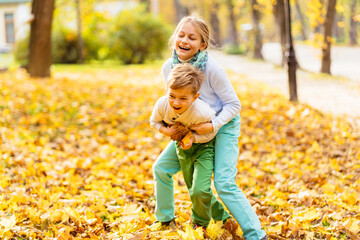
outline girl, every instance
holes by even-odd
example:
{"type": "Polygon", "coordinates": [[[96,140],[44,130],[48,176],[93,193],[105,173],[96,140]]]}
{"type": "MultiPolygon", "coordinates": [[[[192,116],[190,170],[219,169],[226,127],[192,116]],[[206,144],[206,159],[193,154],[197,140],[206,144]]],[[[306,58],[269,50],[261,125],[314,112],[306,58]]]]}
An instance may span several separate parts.
{"type": "MultiPolygon", "coordinates": [[[[245,239],[263,240],[267,239],[266,233],[261,228],[260,222],[255,212],[246,197],[240,190],[235,183],[237,159],[239,151],[238,144],[238,138],[240,134],[240,117],[239,112],[241,107],[240,102],[223,68],[218,65],[208,54],[206,50],[210,43],[210,35],[208,26],[202,19],[195,17],[185,17],[179,23],[169,41],[173,49],[173,56],[165,62],[162,69],[165,82],[171,70],[175,65],[187,62],[197,67],[204,72],[205,80],[201,85],[199,98],[208,103],[212,109],[216,110],[216,115],[210,123],[200,123],[191,128],[199,134],[204,134],[217,131],[215,146],[215,160],[214,179],[215,187],[219,196],[227,208],[239,224],[243,232],[245,239]]],[[[174,221],[175,212],[174,208],[173,175],[180,171],[180,166],[176,151],[175,142],[171,141],[158,158],[153,166],[155,185],[156,206],[155,211],[156,219],[164,225],[168,225],[174,221]]],[[[212,217],[216,220],[220,220],[216,214],[222,206],[218,204],[212,206],[212,217]]]]}

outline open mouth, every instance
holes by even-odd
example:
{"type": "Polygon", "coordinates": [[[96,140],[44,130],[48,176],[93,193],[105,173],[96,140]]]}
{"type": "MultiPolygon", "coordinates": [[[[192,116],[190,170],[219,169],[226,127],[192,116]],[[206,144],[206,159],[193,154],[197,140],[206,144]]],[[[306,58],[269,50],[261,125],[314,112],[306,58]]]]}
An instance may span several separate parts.
{"type": "Polygon", "coordinates": [[[186,48],[186,47],[179,46],[180,49],[183,50],[187,51],[191,49],[190,48],[186,48]]]}
{"type": "Polygon", "coordinates": [[[174,110],[180,110],[182,108],[180,107],[173,107],[174,110]]]}

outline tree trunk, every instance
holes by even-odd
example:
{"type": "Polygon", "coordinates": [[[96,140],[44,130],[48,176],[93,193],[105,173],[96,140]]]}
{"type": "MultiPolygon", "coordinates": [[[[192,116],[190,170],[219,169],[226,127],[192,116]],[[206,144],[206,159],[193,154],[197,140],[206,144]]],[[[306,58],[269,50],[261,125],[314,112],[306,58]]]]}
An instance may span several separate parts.
{"type": "Polygon", "coordinates": [[[219,3],[213,1],[211,6],[210,19],[210,23],[212,28],[213,36],[213,45],[217,46],[218,47],[222,46],[221,36],[220,29],[220,24],[217,12],[219,8],[219,3]]]}
{"type": "Polygon", "coordinates": [[[238,43],[238,35],[236,27],[236,22],[234,12],[234,5],[232,0],[227,0],[227,4],[229,15],[229,25],[228,34],[229,44],[232,45],[237,45],[238,43]]]}
{"type": "Polygon", "coordinates": [[[28,72],[31,77],[50,77],[51,55],[51,32],[52,22],[54,7],[54,0],[33,0],[32,5],[32,15],[35,17],[31,23],[31,27],[29,49],[29,61],[28,72]]]}
{"type": "Polygon", "coordinates": [[[330,71],[331,65],[331,56],[332,26],[335,14],[335,12],[336,0],[328,0],[326,16],[324,26],[324,41],[322,49],[322,61],[321,72],[324,73],[331,74],[331,69],[330,71]]]}
{"type": "Polygon", "coordinates": [[[338,22],[343,22],[344,20],[344,13],[338,13],[337,15],[336,13],[335,19],[333,25],[333,29],[334,35],[337,41],[343,42],[345,39],[345,34],[344,27],[338,25],[338,22]]]}
{"type": "Polygon", "coordinates": [[[150,5],[149,1],[151,0],[140,0],[140,3],[144,5],[145,6],[145,10],[148,12],[150,12],[150,5]]]}
{"type": "MultiPolygon", "coordinates": [[[[314,33],[318,33],[321,34],[322,27],[323,25],[319,23],[318,23],[316,27],[315,25],[314,33]]],[[[325,5],[325,0],[319,0],[320,4],[319,8],[322,9],[325,5]]],[[[317,17],[321,18],[323,17],[322,10],[320,16],[317,17]]]]}
{"type": "Polygon", "coordinates": [[[176,19],[177,23],[185,16],[189,15],[189,11],[188,8],[184,7],[181,3],[180,0],[174,0],[174,5],[176,13],[176,19]]]}
{"type": "Polygon", "coordinates": [[[349,33],[350,41],[350,45],[357,45],[357,22],[353,20],[356,14],[356,10],[357,0],[353,0],[352,4],[351,5],[350,23],[350,29],[349,33]]]}
{"type": "Polygon", "coordinates": [[[286,33],[285,14],[285,9],[284,0],[277,0],[275,5],[274,6],[274,15],[276,22],[277,27],[280,38],[281,47],[282,55],[282,60],[281,65],[284,66],[285,66],[286,62],[285,52],[286,48],[286,33]]]}
{"type": "Polygon", "coordinates": [[[254,47],[253,58],[258,59],[263,59],[262,50],[262,38],[261,31],[259,26],[260,18],[259,5],[257,1],[258,0],[252,0],[252,4],[251,8],[252,10],[252,14],[253,30],[252,28],[254,39],[254,47]]]}
{"type": "Polygon", "coordinates": [[[303,41],[307,40],[306,25],[304,17],[302,12],[301,9],[299,2],[299,0],[295,0],[296,11],[300,21],[301,25],[301,38],[303,41]]]}
{"type": "Polygon", "coordinates": [[[77,29],[78,39],[77,46],[78,56],[78,60],[80,64],[84,63],[84,42],[82,36],[82,25],[80,7],[80,0],[75,0],[76,5],[77,21],[77,29]]]}

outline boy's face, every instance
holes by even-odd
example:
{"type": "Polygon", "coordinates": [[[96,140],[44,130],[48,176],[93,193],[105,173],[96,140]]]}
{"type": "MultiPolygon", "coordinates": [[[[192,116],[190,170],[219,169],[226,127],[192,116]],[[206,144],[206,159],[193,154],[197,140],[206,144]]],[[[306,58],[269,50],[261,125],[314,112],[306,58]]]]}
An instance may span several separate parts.
{"type": "Polygon", "coordinates": [[[186,111],[194,101],[198,98],[199,94],[199,93],[194,94],[191,86],[187,86],[178,89],[174,89],[168,88],[167,94],[168,96],[168,102],[175,114],[180,114],[186,111]]]}

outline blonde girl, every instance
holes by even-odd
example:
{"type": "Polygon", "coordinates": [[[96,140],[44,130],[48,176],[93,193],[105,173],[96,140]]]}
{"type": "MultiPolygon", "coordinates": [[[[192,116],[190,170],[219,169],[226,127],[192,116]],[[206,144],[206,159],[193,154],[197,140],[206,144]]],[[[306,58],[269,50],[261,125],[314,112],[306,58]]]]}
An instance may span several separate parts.
{"type": "MultiPolygon", "coordinates": [[[[223,68],[212,59],[208,54],[207,49],[210,43],[210,35],[208,26],[202,18],[188,16],[182,19],[177,26],[169,42],[173,50],[172,57],[165,62],[162,68],[163,76],[166,81],[171,70],[175,65],[187,62],[197,67],[204,72],[205,80],[201,85],[199,98],[208,103],[212,109],[216,110],[216,115],[210,123],[200,123],[191,128],[199,134],[204,134],[217,131],[215,146],[215,160],[214,179],[215,187],[220,198],[242,229],[245,239],[258,240],[263,240],[267,239],[266,233],[261,228],[260,222],[255,212],[246,197],[236,184],[235,179],[237,170],[236,168],[239,151],[238,144],[238,138],[240,135],[240,117],[239,113],[241,106],[240,102],[223,68]]],[[[168,225],[174,222],[175,215],[174,206],[174,200],[173,181],[172,176],[181,170],[179,161],[176,152],[175,142],[171,141],[158,158],[153,166],[155,185],[156,208],[155,213],[157,221],[164,225],[168,225]]],[[[212,217],[216,220],[221,220],[225,221],[228,219],[221,219],[225,216],[216,216],[216,213],[222,212],[222,206],[218,202],[212,206],[212,217]]]]}

